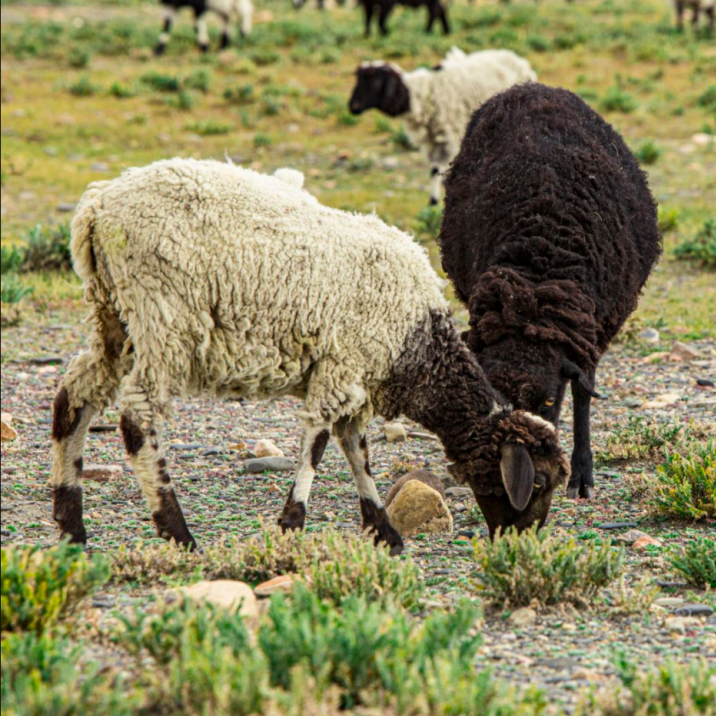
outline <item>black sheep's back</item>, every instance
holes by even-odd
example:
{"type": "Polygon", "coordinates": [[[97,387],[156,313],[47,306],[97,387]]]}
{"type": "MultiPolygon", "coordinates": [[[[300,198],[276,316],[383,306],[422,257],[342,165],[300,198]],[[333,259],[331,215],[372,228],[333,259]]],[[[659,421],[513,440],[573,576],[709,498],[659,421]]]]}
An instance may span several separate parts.
{"type": "Polygon", "coordinates": [[[562,279],[572,280],[595,304],[598,349],[601,354],[636,305],[640,291],[661,251],[655,204],[644,173],[619,134],[575,94],[531,82],[495,96],[474,113],[446,180],[445,212],[439,240],[445,271],[454,283],[459,296],[466,304],[482,273],[495,266],[513,269],[526,279],[538,283],[562,279]]]}

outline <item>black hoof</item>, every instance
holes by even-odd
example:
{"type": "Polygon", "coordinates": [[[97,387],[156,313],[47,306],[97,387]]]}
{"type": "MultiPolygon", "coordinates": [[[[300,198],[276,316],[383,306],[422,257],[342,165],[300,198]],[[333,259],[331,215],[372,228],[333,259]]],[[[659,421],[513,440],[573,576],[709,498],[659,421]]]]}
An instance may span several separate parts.
{"type": "Polygon", "coordinates": [[[566,493],[568,499],[577,499],[579,496],[579,488],[580,487],[577,486],[573,487],[568,487],[566,493]]]}
{"type": "Polygon", "coordinates": [[[155,47],[153,51],[153,52],[156,57],[162,56],[164,54],[166,46],[164,44],[160,44],[156,46],[155,47]]]}
{"type": "Polygon", "coordinates": [[[72,544],[76,544],[85,547],[87,540],[87,534],[85,530],[78,533],[74,533],[62,531],[60,537],[60,541],[65,540],[72,544]]]}

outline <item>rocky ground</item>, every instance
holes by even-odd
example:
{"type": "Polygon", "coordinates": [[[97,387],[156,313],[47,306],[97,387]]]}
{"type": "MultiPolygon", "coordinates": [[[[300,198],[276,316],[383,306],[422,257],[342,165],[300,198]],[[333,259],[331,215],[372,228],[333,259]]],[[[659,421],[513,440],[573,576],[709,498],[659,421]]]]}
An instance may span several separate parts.
{"type": "MultiPolygon", "coordinates": [[[[625,487],[624,476],[654,469],[652,464],[604,463],[598,467],[596,498],[589,502],[556,498],[551,517],[556,527],[575,535],[610,540],[636,526],[660,542],[642,549],[627,548],[627,585],[649,576],[663,587],[655,606],[627,616],[611,606],[608,591],[593,608],[579,611],[570,607],[523,613],[519,626],[502,611],[486,608],[481,662],[493,665],[499,675],[518,683],[542,685],[558,701],[570,704],[581,685],[604,680],[613,671],[612,660],[622,650],[638,663],[652,664],[668,657],[686,660],[698,655],[716,659],[716,615],[674,617],[674,610],[693,602],[716,606],[715,594],[693,591],[676,581],[666,565],[665,555],[714,524],[693,525],[651,518],[625,487]]],[[[175,418],[167,431],[171,472],[191,529],[201,544],[231,533],[244,537],[257,532],[263,520],[271,523],[279,513],[291,482],[291,472],[245,474],[242,459],[259,439],[272,439],[288,457],[297,455],[298,435],[294,400],[262,402],[177,401],[175,418]]],[[[2,411],[11,414],[19,439],[2,444],[2,543],[35,542],[50,546],[57,538],[46,481],[50,470],[51,402],[69,357],[80,348],[83,331],[77,309],[49,312],[18,327],[2,330],[2,411]]],[[[716,391],[708,384],[716,374],[716,343],[710,340],[687,343],[698,352],[674,361],[667,355],[649,356],[644,344],[618,345],[605,357],[599,375],[599,390],[609,398],[594,405],[594,439],[596,451],[604,448],[608,435],[635,413],[662,421],[690,422],[706,432],[714,430],[716,391]]],[[[383,421],[376,419],[370,428],[372,467],[383,495],[401,472],[424,466],[445,480],[455,528],[453,535],[424,535],[408,540],[409,550],[422,569],[430,587],[429,606],[442,606],[474,593],[470,538],[486,533],[471,497],[450,483],[440,445],[416,425],[406,424],[408,441],[390,444],[385,440],[383,421]]],[[[102,431],[90,433],[85,463],[117,467],[101,481],[85,479],[85,514],[92,550],[108,550],[154,536],[153,525],[125,457],[117,425],[118,413],[113,408],[101,420],[102,431]]],[[[314,486],[309,507],[308,530],[331,525],[346,531],[358,530],[359,511],[352,480],[337,446],[330,444],[314,486]]],[[[95,599],[98,620],[113,607],[147,603],[149,593],[110,586],[95,599]]],[[[562,428],[565,444],[571,443],[570,411],[566,406],[562,428]]],[[[667,351],[674,337],[662,341],[667,351]]]]}

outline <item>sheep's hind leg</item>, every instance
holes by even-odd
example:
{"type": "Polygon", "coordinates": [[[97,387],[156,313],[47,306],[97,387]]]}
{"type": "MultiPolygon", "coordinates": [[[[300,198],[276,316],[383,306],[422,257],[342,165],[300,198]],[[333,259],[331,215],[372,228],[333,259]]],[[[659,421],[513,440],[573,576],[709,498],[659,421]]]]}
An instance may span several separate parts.
{"type": "Polygon", "coordinates": [[[167,7],[165,10],[165,15],[163,29],[159,36],[157,44],[154,49],[154,54],[158,56],[162,55],[164,52],[169,39],[173,23],[176,17],[176,8],[172,7],[167,7]]]}
{"type": "MultiPolygon", "coordinates": [[[[574,446],[571,463],[571,475],[567,489],[567,496],[573,499],[579,496],[586,499],[592,498],[593,492],[593,458],[590,443],[590,413],[592,396],[579,385],[578,381],[572,380],[574,446]]],[[[595,370],[584,372],[590,385],[594,386],[595,370]]]]}
{"type": "Polygon", "coordinates": [[[302,436],[296,476],[279,521],[282,531],[303,529],[306,515],[306,507],[312,483],[317,468],[322,458],[330,436],[329,425],[327,424],[322,426],[307,428],[302,436]]]}
{"type": "Polygon", "coordinates": [[[196,548],[196,542],[189,530],[182,511],[171,483],[163,450],[161,435],[163,422],[161,409],[148,399],[146,391],[134,384],[124,383],[122,387],[122,397],[123,409],[120,422],[120,427],[126,448],[133,468],[149,506],[158,535],[167,540],[172,540],[192,550],[196,548]]]}
{"type": "Polygon", "coordinates": [[[403,542],[400,535],[391,524],[376,488],[370,469],[366,436],[356,421],[348,418],[343,418],[334,425],[334,434],[351,467],[354,476],[359,497],[363,524],[363,528],[374,532],[376,543],[383,542],[390,548],[391,555],[401,554],[403,547],[403,542]]]}

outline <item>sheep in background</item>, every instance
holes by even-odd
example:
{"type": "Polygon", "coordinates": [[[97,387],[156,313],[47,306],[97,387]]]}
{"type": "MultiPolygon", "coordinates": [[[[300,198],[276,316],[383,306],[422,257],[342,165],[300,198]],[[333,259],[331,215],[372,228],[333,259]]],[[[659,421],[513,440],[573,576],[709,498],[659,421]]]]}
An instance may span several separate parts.
{"type": "Polygon", "coordinates": [[[388,35],[389,31],[386,24],[388,17],[396,5],[413,8],[428,7],[428,20],[425,32],[430,33],[435,20],[440,20],[445,35],[451,33],[448,21],[446,8],[442,0],[358,0],[359,4],[363,6],[365,15],[365,37],[370,36],[372,16],[377,8],[378,12],[378,24],[380,32],[384,36],[388,35]]]}
{"type": "Polygon", "coordinates": [[[484,50],[467,55],[455,46],[448,53],[442,62],[431,70],[422,68],[408,73],[391,62],[365,62],[358,67],[356,84],[349,102],[349,110],[357,115],[369,109],[375,108],[392,117],[402,116],[411,142],[425,152],[430,164],[430,205],[439,203],[442,175],[459,149],[463,134],[473,112],[491,96],[516,84],[536,80],[537,76],[526,60],[508,50],[484,50]]]}
{"type": "Polygon", "coordinates": [[[711,35],[714,35],[716,6],[716,0],[675,0],[675,4],[677,17],[677,27],[679,31],[683,31],[684,27],[683,17],[686,8],[692,9],[692,24],[694,32],[698,32],[700,13],[703,10],[708,19],[708,30],[711,35]]]}
{"type": "Polygon", "coordinates": [[[251,0],[161,0],[165,13],[164,25],[154,51],[157,56],[164,53],[177,12],[184,7],[190,8],[194,11],[197,42],[202,52],[207,52],[209,48],[209,35],[205,17],[208,11],[214,12],[221,18],[223,25],[220,44],[221,49],[227,48],[230,42],[229,27],[231,22],[238,18],[241,34],[244,38],[249,35],[252,26],[253,12],[253,5],[251,0]]]}
{"type": "Polygon", "coordinates": [[[553,426],[540,418],[499,404],[476,360],[453,326],[440,281],[423,249],[406,234],[371,216],[363,216],[325,207],[300,187],[304,177],[293,170],[280,170],[274,178],[219,162],[174,159],[126,171],[116,180],[92,183],[81,199],[73,221],[71,246],[75,269],[83,281],[92,311],[88,350],[72,359],[55,400],[52,432],[54,519],[73,542],[85,542],[80,481],[83,447],[90,421],[120,392],[121,430],[133,467],[148,502],[159,534],[191,548],[195,545],[170,482],[162,441],[162,426],[174,397],[205,394],[257,398],[292,395],[303,398],[303,433],[295,480],[279,523],[285,529],[303,528],[310,486],[332,431],[346,455],[356,480],[364,526],[398,552],[403,542],[388,520],[370,472],[365,427],[374,411],[390,419],[402,413],[436,433],[442,440],[455,477],[470,484],[485,512],[491,530],[511,524],[521,528],[546,519],[554,489],[569,471],[553,426]]]}
{"type": "Polygon", "coordinates": [[[592,454],[590,447],[590,406],[598,361],[637,303],[641,291],[662,250],[656,208],[646,177],[620,135],[574,93],[533,83],[510,89],[486,102],[474,115],[447,176],[444,213],[439,238],[444,268],[470,313],[468,341],[492,385],[517,408],[529,410],[557,425],[567,381],[571,381],[574,410],[574,447],[568,496],[589,498],[593,493],[592,454]]]}

